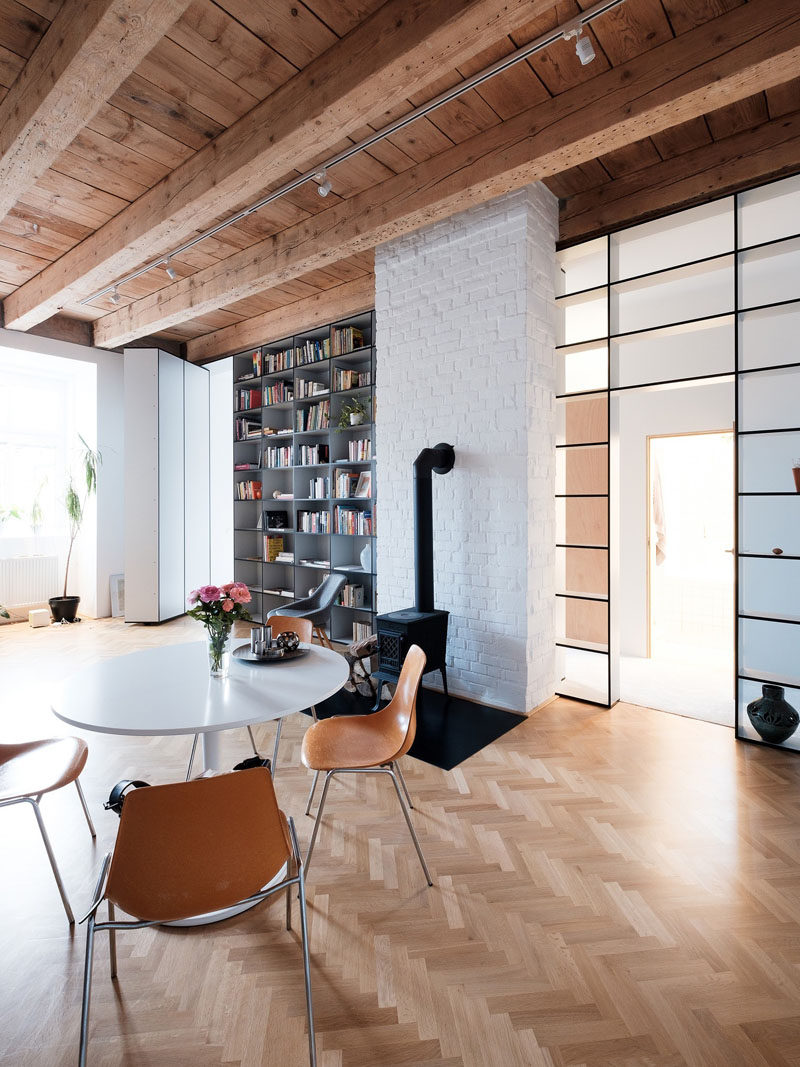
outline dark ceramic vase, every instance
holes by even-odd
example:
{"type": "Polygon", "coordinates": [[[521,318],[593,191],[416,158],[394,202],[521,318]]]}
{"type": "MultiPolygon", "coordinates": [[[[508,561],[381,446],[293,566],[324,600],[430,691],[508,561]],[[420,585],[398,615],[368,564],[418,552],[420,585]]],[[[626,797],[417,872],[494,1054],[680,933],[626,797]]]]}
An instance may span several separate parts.
{"type": "Polygon", "coordinates": [[[800,723],[800,715],[784,698],[784,690],[782,686],[765,684],[762,687],[762,697],[750,703],[747,707],[747,713],[752,725],[763,740],[775,744],[782,744],[794,733],[800,723]]]}

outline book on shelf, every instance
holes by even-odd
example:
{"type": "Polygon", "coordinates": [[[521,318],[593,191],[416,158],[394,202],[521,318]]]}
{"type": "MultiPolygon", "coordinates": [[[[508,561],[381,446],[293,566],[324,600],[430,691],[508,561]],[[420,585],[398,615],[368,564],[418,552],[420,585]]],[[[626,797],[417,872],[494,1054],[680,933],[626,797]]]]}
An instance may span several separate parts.
{"type": "Polygon", "coordinates": [[[279,554],[283,552],[284,548],[284,538],[280,535],[265,535],[263,538],[263,562],[275,562],[279,554]]]}
{"type": "Polygon", "coordinates": [[[310,466],[326,464],[329,462],[329,446],[326,444],[317,444],[311,445],[301,444],[299,450],[299,463],[303,466],[310,466]]]}
{"type": "Polygon", "coordinates": [[[261,350],[257,349],[250,354],[251,358],[251,365],[249,370],[241,374],[235,379],[237,383],[262,376],[262,357],[261,350]]]}
{"type": "Polygon", "coordinates": [[[273,562],[281,564],[286,564],[293,565],[295,560],[294,553],[286,550],[283,550],[278,552],[273,562]]]}
{"type": "Polygon", "coordinates": [[[291,384],[283,381],[277,381],[265,387],[263,391],[264,397],[263,402],[265,407],[294,400],[294,392],[291,384]]]}
{"type": "Polygon", "coordinates": [[[299,432],[306,432],[320,430],[329,428],[330,416],[330,400],[325,400],[306,408],[295,411],[295,429],[299,432]]]}
{"type": "Polygon", "coordinates": [[[235,391],[235,411],[246,411],[261,407],[262,392],[261,388],[240,388],[235,391]]]}
{"type": "Polygon", "coordinates": [[[326,534],[330,532],[330,513],[326,511],[298,511],[297,518],[298,532],[311,533],[326,534]]]}
{"type": "Polygon", "coordinates": [[[330,390],[328,385],[315,379],[309,379],[297,378],[295,381],[297,399],[302,399],[319,395],[328,394],[330,390]]]}
{"type": "Polygon", "coordinates": [[[238,463],[234,465],[234,471],[249,471],[256,470],[260,469],[258,463],[238,463]]]}
{"type": "Polygon", "coordinates": [[[288,512],[284,510],[264,510],[259,518],[258,524],[258,528],[270,530],[277,529],[287,529],[289,526],[289,519],[288,512]]]}
{"type": "Polygon", "coordinates": [[[353,608],[364,607],[364,586],[348,583],[341,589],[339,601],[341,606],[353,608]]]}
{"type": "Polygon", "coordinates": [[[291,427],[285,428],[286,427],[279,428],[268,426],[263,426],[263,436],[279,436],[290,435],[294,432],[291,427]]]}
{"type": "Polygon", "coordinates": [[[348,446],[348,459],[352,462],[365,462],[371,460],[371,441],[368,437],[367,439],[357,439],[349,441],[348,446]]]}
{"type": "Polygon", "coordinates": [[[341,499],[353,497],[360,476],[355,472],[347,470],[339,470],[336,474],[335,493],[336,497],[341,499]]]}
{"type": "Polygon", "coordinates": [[[337,565],[332,569],[339,571],[355,573],[368,573],[362,565],[353,563],[354,564],[347,564],[337,565]]]}
{"type": "Polygon", "coordinates": [[[262,485],[260,481],[247,480],[234,483],[236,499],[241,500],[262,500],[262,485]]]}
{"type": "Polygon", "coordinates": [[[293,466],[293,445],[287,445],[280,447],[268,447],[264,450],[263,457],[263,466],[269,469],[284,468],[293,466]]]}
{"type": "Polygon", "coordinates": [[[328,359],[330,356],[330,338],[326,338],[319,340],[308,340],[301,346],[295,347],[295,355],[296,365],[300,366],[328,359]]]}
{"type": "Polygon", "coordinates": [[[346,391],[358,388],[367,387],[371,385],[371,372],[337,368],[334,371],[334,389],[337,391],[346,391]]]}
{"type": "Polygon", "coordinates": [[[347,326],[343,327],[333,327],[332,332],[331,352],[334,356],[347,354],[355,349],[363,347],[365,342],[363,333],[359,328],[352,326],[347,326]]]}
{"type": "Polygon", "coordinates": [[[371,471],[362,471],[359,475],[354,494],[354,497],[360,499],[371,498],[371,471]]]}
{"type": "Polygon", "coordinates": [[[269,374],[281,371],[292,369],[294,365],[294,352],[293,347],[279,351],[266,354],[265,368],[265,373],[269,374]]]}
{"type": "Polygon", "coordinates": [[[294,493],[282,492],[276,489],[272,494],[272,498],[278,500],[294,500],[294,493]]]}
{"type": "Polygon", "coordinates": [[[317,477],[310,480],[309,487],[309,499],[327,499],[330,494],[330,479],[326,477],[317,477]]]}
{"type": "Polygon", "coordinates": [[[373,523],[371,511],[352,508],[341,505],[337,505],[334,510],[334,532],[347,535],[370,536],[373,532],[373,523]]]}
{"type": "Polygon", "coordinates": [[[326,569],[330,569],[330,561],[323,559],[301,559],[298,565],[305,566],[326,569]]]}
{"type": "Polygon", "coordinates": [[[295,595],[293,590],[282,589],[279,595],[285,597],[291,598],[293,599],[295,595]]]}
{"type": "Polygon", "coordinates": [[[372,634],[372,624],[368,622],[353,622],[352,626],[353,638],[353,643],[359,642],[368,639],[372,634]]]}
{"type": "Polygon", "coordinates": [[[235,420],[235,438],[237,441],[259,439],[262,437],[262,427],[260,419],[243,417],[240,417],[235,420]]]}

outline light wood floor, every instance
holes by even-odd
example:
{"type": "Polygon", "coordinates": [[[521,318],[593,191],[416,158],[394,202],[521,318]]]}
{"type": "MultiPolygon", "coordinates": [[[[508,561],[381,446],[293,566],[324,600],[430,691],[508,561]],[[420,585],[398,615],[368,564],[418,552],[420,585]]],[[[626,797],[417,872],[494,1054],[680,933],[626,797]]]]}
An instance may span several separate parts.
{"type": "MultiPolygon", "coordinates": [[[[419,807],[415,819],[436,886],[427,890],[388,783],[366,777],[331,788],[328,819],[310,871],[312,962],[321,1067],[581,1065],[800,1065],[800,762],[788,754],[734,744],[732,730],[620,704],[610,713],[559,700],[449,774],[410,760],[405,775],[419,807]]],[[[99,1065],[301,1065],[307,1062],[300,954],[296,935],[281,930],[281,905],[273,903],[211,928],[143,931],[120,936],[120,983],[109,982],[103,941],[98,953],[89,1063],[99,1065]]],[[[0,895],[0,1063],[13,1066],[73,1064],[76,1058],[84,927],[69,931],[29,811],[0,811],[3,868],[0,895]]],[[[21,625],[0,630],[1,736],[31,738],[60,732],[47,709],[51,689],[67,671],[102,657],[195,635],[187,620],[153,629],[105,622],[35,631],[21,625]]],[[[77,913],[88,901],[101,854],[113,843],[117,817],[100,810],[101,801],[117,778],[136,775],[156,783],[183,776],[189,743],[180,739],[127,739],[89,735],[90,757],[83,781],[98,827],[98,844],[91,844],[73,789],[46,797],[42,805],[77,913]]],[[[285,723],[284,764],[276,782],[279,798],[307,841],[312,823],[302,815],[309,779],[297,761],[305,720],[296,715],[285,723]]],[[[226,740],[231,763],[248,753],[244,731],[226,740]]],[[[267,747],[272,727],[258,731],[267,747]]]]}

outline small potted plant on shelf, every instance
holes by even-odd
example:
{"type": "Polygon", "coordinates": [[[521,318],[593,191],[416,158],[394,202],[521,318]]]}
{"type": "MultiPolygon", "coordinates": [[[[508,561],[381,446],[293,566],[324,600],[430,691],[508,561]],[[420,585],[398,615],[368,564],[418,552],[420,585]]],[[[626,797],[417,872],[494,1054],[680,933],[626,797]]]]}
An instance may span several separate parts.
{"type": "Polygon", "coordinates": [[[356,397],[342,405],[338,420],[338,429],[345,429],[349,426],[362,425],[369,417],[369,409],[360,398],[356,397]]]}
{"type": "Polygon", "coordinates": [[[74,545],[83,523],[89,498],[97,492],[97,470],[102,461],[101,453],[91,448],[79,434],[83,451],[81,457],[81,465],[85,487],[84,494],[81,498],[72,473],[69,473],[64,501],[69,523],[69,544],[66,562],[63,595],[48,599],[54,623],[73,623],[77,621],[77,611],[81,596],[71,596],[67,594],[70,563],[74,545]]]}
{"type": "Polygon", "coordinates": [[[228,672],[230,649],[230,641],[234,623],[239,620],[251,621],[251,616],[245,605],[251,601],[251,594],[246,584],[239,582],[232,582],[219,586],[207,585],[191,592],[187,600],[191,606],[186,614],[202,623],[206,629],[207,636],[210,673],[212,677],[225,677],[228,672]]]}

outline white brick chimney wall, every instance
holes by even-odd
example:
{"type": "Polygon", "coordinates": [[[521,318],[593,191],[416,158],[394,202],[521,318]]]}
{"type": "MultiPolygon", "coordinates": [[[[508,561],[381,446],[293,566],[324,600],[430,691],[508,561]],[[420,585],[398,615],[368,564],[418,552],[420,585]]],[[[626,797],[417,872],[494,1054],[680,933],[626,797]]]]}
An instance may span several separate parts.
{"type": "MultiPolygon", "coordinates": [[[[451,691],[524,712],[551,696],[554,688],[555,463],[554,458],[554,322],[553,285],[558,201],[538,183],[378,247],[376,251],[378,611],[388,612],[414,604],[412,462],[423,447],[450,442],[456,450],[456,468],[444,477],[433,475],[435,606],[449,611],[448,672],[451,691]]],[[[439,674],[431,674],[427,684],[439,685],[439,674]]]]}

